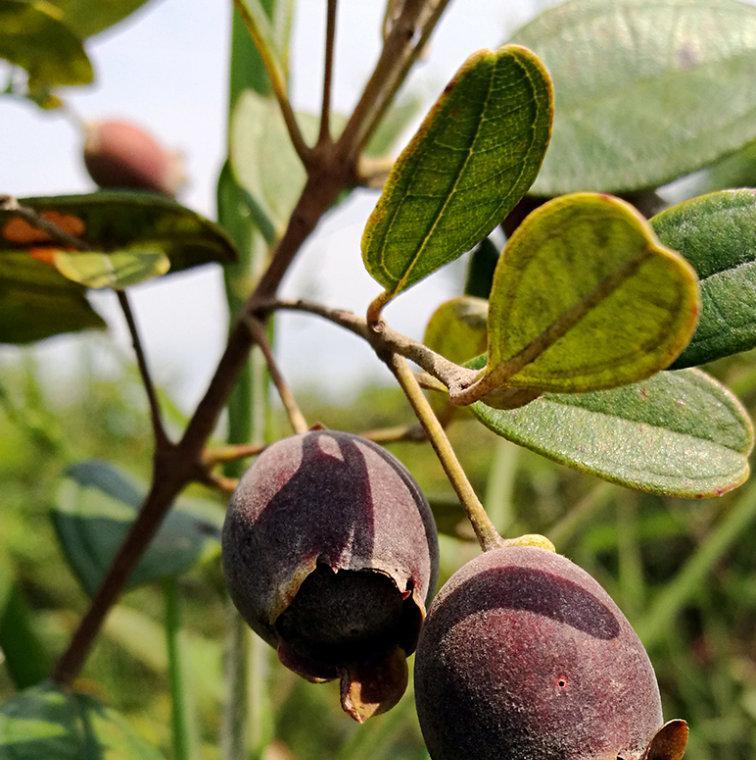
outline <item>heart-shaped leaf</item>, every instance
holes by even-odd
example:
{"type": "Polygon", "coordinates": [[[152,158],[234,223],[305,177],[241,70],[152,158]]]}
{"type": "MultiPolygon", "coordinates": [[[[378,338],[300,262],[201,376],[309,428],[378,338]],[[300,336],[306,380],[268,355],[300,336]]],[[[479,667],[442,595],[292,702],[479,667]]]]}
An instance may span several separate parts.
{"type": "Polygon", "coordinates": [[[623,385],[647,377],[669,365],[687,344],[695,328],[699,306],[698,286],[694,270],[680,255],[659,245],[648,223],[628,204],[610,196],[581,192],[554,200],[533,211],[510,239],[497,265],[490,300],[488,334],[488,366],[482,382],[488,391],[505,386],[543,391],[580,392],[623,385]]]}
{"type": "Polygon", "coordinates": [[[0,343],[26,343],[43,339],[58,334],[105,327],[105,323],[91,307],[86,299],[83,287],[65,278],[55,269],[24,252],[0,251],[0,343]]]}
{"type": "Polygon", "coordinates": [[[640,760],[682,760],[687,745],[689,730],[686,722],[678,719],[667,722],[654,736],[640,760]]]}
{"type": "Polygon", "coordinates": [[[699,370],[688,369],[674,372],[662,372],[642,382],[607,391],[579,394],[547,394],[516,410],[497,410],[478,402],[470,408],[484,424],[499,435],[556,461],[616,483],[649,492],[687,498],[699,498],[720,495],[744,482],[749,472],[748,456],[753,446],[753,431],[747,413],[726,388],[699,370]]]}
{"type": "Polygon", "coordinates": [[[79,38],[65,22],[59,9],[44,0],[0,0],[0,57],[28,71],[30,89],[52,86],[89,84],[93,79],[93,69],[79,38]]]}
{"type": "MultiPolygon", "coordinates": [[[[53,520],[67,560],[87,593],[94,595],[133,522],[145,492],[119,471],[107,463],[92,460],[74,464],[68,468],[52,514],[53,520]]],[[[220,523],[210,512],[199,515],[190,505],[177,505],[165,520],[158,533],[141,559],[128,584],[129,588],[184,573],[201,560],[218,552],[220,523]]]]}
{"type": "Polygon", "coordinates": [[[82,758],[107,758],[111,760],[161,760],[163,756],[139,737],[129,726],[121,715],[88,696],[59,689],[49,683],[27,689],[17,694],[0,708],[0,760],[70,760],[82,758]]]}
{"type": "Polygon", "coordinates": [[[550,196],[580,190],[627,191],[655,187],[694,170],[741,147],[756,137],[756,90],[753,83],[756,66],[756,7],[734,0],[572,0],[542,14],[512,36],[515,41],[531,48],[545,61],[553,77],[557,96],[554,139],[532,192],[550,196]]]}
{"type": "Polygon", "coordinates": [[[63,20],[81,39],[94,35],[116,24],[145,4],[146,0],[48,0],[61,11],[63,20]]]}
{"type": "Polygon", "coordinates": [[[0,259],[10,252],[23,251],[52,266],[74,281],[93,287],[122,287],[166,272],[169,265],[173,272],[212,262],[229,262],[235,260],[235,251],[227,235],[215,224],[196,213],[162,196],[145,193],[125,192],[104,192],[84,195],[20,199],[20,204],[33,209],[43,218],[73,236],[80,239],[93,250],[84,254],[51,239],[49,234],[16,215],[12,210],[0,209],[0,259]]]}
{"type": "Polygon", "coordinates": [[[470,57],[454,77],[394,165],[379,200],[368,221],[362,239],[363,260],[369,273],[393,296],[470,249],[507,215],[533,182],[548,146],[552,114],[552,92],[550,78],[537,57],[520,46],[507,46],[495,52],[481,51],[470,57]]]}
{"type": "Polygon", "coordinates": [[[653,217],[651,223],[660,240],[666,245],[680,252],[696,269],[700,281],[702,310],[697,329],[690,343],[674,363],[675,368],[700,364],[756,346],[756,192],[752,188],[713,193],[681,203],[653,217]]]}

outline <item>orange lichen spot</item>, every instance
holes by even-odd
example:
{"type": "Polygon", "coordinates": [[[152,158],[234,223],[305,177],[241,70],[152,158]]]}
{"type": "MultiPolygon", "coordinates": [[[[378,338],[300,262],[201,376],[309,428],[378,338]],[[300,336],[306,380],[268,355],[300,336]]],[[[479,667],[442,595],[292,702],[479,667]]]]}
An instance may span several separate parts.
{"type": "Polygon", "coordinates": [[[32,247],[27,250],[28,255],[47,265],[54,266],[54,257],[56,252],[61,249],[51,247],[32,247]]]}
{"type": "MultiPolygon", "coordinates": [[[[51,242],[51,236],[45,231],[18,217],[13,217],[4,224],[2,231],[2,235],[8,242],[21,245],[32,245],[36,243],[51,242]]],[[[86,228],[85,222],[80,218],[74,215],[66,214],[56,211],[40,212],[40,216],[58,227],[64,232],[72,236],[79,237],[83,234],[86,228]]]]}

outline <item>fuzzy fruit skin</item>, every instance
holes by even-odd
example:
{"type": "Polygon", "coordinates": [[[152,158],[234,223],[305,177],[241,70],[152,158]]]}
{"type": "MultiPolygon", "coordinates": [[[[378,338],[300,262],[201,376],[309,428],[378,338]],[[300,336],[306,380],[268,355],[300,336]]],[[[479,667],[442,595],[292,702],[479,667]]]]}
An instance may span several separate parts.
{"type": "Polygon", "coordinates": [[[183,182],[182,161],[177,154],[164,148],[154,137],[140,127],[127,121],[105,120],[87,124],[83,156],[86,168],[93,180],[102,188],[130,188],[157,192],[173,197],[183,182]]]}
{"type": "Polygon", "coordinates": [[[536,548],[513,547],[488,551],[462,567],[440,590],[431,607],[419,640],[415,663],[415,689],[418,717],[432,760],[503,760],[638,760],[662,722],[661,702],[653,669],[642,644],[621,611],[603,589],[589,574],[562,556],[536,548]]]}
{"type": "MultiPolygon", "coordinates": [[[[393,680],[407,679],[404,658],[414,650],[427,598],[436,585],[438,552],[434,520],[426,500],[404,466],[379,446],[352,434],[322,429],[288,438],[269,446],[246,472],[231,499],[223,529],[222,550],[224,573],[232,600],[251,627],[277,650],[282,663],[311,680],[325,680],[342,675],[342,688],[348,689],[350,681],[393,680]]],[[[353,695],[344,698],[346,705],[357,698],[353,695]]]]}

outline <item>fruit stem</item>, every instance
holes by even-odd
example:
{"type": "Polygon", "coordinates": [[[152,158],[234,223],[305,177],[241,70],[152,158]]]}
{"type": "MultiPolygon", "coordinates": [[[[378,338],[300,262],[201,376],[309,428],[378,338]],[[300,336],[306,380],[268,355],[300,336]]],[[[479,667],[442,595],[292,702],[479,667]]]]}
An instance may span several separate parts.
{"type": "Polygon", "coordinates": [[[451,484],[463,505],[481,548],[485,551],[507,545],[496,529],[474,491],[443,428],[405,359],[396,354],[391,354],[386,362],[397,379],[426,433],[451,484]]]}

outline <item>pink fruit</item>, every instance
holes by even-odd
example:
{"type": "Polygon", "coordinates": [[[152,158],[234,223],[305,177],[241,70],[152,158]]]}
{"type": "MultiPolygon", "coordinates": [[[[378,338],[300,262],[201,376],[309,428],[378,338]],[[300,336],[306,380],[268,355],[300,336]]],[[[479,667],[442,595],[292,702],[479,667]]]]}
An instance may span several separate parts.
{"type": "Polygon", "coordinates": [[[488,551],[462,567],[442,588],[431,607],[419,641],[415,667],[415,694],[421,728],[432,760],[502,760],[639,760],[662,725],[660,696],[652,666],[641,643],[626,618],[599,584],[587,573],[562,556],[538,548],[516,547],[488,551]]]}
{"type": "Polygon", "coordinates": [[[343,707],[359,722],[394,705],[405,690],[407,678],[406,656],[414,651],[425,610],[425,602],[435,583],[437,572],[437,542],[432,515],[426,501],[410,474],[391,454],[371,442],[349,433],[323,430],[283,439],[266,449],[244,475],[232,497],[223,530],[223,566],[231,598],[250,626],[276,649],[283,664],[312,681],[341,678],[343,707]]]}
{"type": "Polygon", "coordinates": [[[84,162],[91,177],[102,188],[130,188],[153,191],[173,197],[184,182],[183,163],[180,155],[163,147],[153,136],[136,125],[126,121],[106,120],[87,124],[84,148],[84,162]]]}

